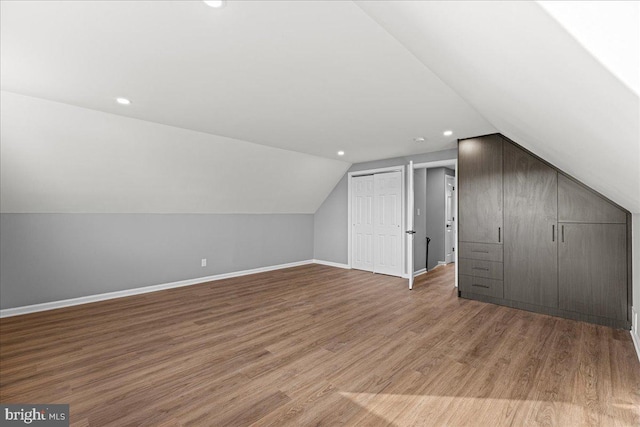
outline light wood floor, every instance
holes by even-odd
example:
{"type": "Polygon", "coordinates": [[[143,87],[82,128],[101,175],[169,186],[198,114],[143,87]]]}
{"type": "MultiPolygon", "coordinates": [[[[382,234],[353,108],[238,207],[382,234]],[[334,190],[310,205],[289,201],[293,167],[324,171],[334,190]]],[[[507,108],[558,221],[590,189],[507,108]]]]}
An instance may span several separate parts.
{"type": "Polygon", "coordinates": [[[340,425],[449,426],[554,425],[559,426],[640,425],[640,367],[628,332],[458,298],[453,286],[453,266],[444,267],[419,277],[413,291],[406,289],[406,280],[316,265],[311,265],[7,319],[0,321],[0,402],[5,403],[70,403],[72,426],[148,426],[340,425]]]}

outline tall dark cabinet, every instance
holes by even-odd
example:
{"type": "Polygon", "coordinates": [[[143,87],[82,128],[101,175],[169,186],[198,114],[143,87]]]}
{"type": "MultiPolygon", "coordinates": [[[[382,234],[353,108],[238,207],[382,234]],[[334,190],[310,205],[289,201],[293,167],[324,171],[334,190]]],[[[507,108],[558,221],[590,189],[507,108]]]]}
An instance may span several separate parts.
{"type": "Polygon", "coordinates": [[[459,294],[463,297],[554,315],[622,328],[630,328],[631,285],[628,270],[630,259],[630,246],[627,241],[631,217],[628,212],[503,136],[496,134],[459,141],[458,177],[459,215],[459,294]]]}
{"type": "Polygon", "coordinates": [[[505,284],[504,299],[558,308],[557,243],[557,171],[519,148],[509,143],[504,143],[504,173],[503,177],[504,195],[504,278],[505,284]]]}
{"type": "Polygon", "coordinates": [[[496,298],[503,298],[503,140],[498,134],[490,136],[459,141],[458,186],[459,190],[458,203],[458,214],[459,218],[458,229],[459,235],[458,256],[460,264],[459,273],[459,288],[471,293],[496,298]]]}

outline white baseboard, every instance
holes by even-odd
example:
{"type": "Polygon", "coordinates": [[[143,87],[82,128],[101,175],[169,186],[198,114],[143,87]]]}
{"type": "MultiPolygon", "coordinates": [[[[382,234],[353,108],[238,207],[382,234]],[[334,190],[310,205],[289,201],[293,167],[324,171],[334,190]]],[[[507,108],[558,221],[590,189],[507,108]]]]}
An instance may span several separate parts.
{"type": "Polygon", "coordinates": [[[198,284],[230,278],[293,267],[314,263],[314,259],[295,262],[240,271],[186,280],[119,291],[81,297],[19,307],[0,310],[0,318],[8,317],[50,310],[84,304],[118,298],[153,292],[198,284]]]}
{"type": "Polygon", "coordinates": [[[426,268],[424,268],[419,270],[418,270],[414,272],[414,277],[416,277],[423,274],[426,274],[427,272],[426,268]]]}
{"type": "Polygon", "coordinates": [[[636,308],[632,306],[632,320],[631,335],[635,348],[639,361],[640,359],[640,315],[636,308]]]}
{"type": "Polygon", "coordinates": [[[313,259],[312,262],[316,264],[324,265],[329,266],[346,269],[351,269],[348,264],[344,264],[335,262],[313,259]]]}
{"type": "MultiPolygon", "coordinates": [[[[414,278],[417,276],[424,274],[427,272],[426,269],[420,269],[422,270],[415,271],[414,274],[414,278]]],[[[400,277],[404,279],[409,279],[409,274],[405,273],[404,272],[401,276],[397,276],[395,277],[400,277]]]]}

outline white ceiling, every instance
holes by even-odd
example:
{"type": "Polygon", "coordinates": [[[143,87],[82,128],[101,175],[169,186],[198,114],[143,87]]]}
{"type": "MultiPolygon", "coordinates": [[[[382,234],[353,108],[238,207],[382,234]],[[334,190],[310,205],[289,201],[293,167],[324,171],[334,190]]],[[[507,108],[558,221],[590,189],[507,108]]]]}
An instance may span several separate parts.
{"type": "Polygon", "coordinates": [[[640,1],[556,1],[538,1],[539,5],[555,19],[598,60],[610,71],[638,95],[640,94],[640,1]]]}
{"type": "Polygon", "coordinates": [[[2,124],[2,196],[9,194],[34,211],[82,211],[305,212],[314,212],[350,163],[396,157],[455,147],[455,139],[500,131],[633,212],[640,212],[640,137],[637,56],[626,39],[640,31],[618,1],[599,3],[597,11],[575,1],[544,8],[535,2],[343,1],[229,1],[225,9],[211,9],[199,1],[0,1],[1,89],[35,98],[12,96],[2,124]],[[32,168],[25,159],[35,159],[48,143],[66,149],[47,160],[39,159],[42,168],[32,168]],[[235,180],[230,170],[245,157],[256,161],[256,169],[235,180]],[[81,125],[78,131],[56,131],[51,116],[68,126],[89,116],[92,127],[81,125]],[[258,180],[261,186],[255,202],[232,198],[258,180]],[[150,178],[138,188],[125,184],[135,177],[138,161],[150,178]],[[19,184],[42,185],[52,193],[37,195],[19,184]],[[124,178],[111,184],[107,173],[114,164],[124,178]],[[160,166],[169,164],[178,157],[177,169],[165,177],[160,166]],[[132,146],[132,161],[124,161],[117,151],[132,146]],[[117,96],[129,97],[134,103],[125,107],[114,103],[117,96]],[[207,205],[200,198],[228,194],[207,205]],[[27,199],[31,195],[49,201],[43,205],[27,199]],[[299,182],[288,185],[283,180],[300,175],[299,182]],[[427,137],[427,144],[412,142],[415,136],[427,137]],[[441,135],[446,128],[455,131],[451,138],[441,135]],[[290,198],[300,198],[300,205],[288,205],[290,198]],[[335,155],[338,150],[347,151],[343,159],[335,155]],[[86,199],[91,188],[101,190],[86,199]],[[102,161],[92,154],[106,152],[102,161]]]}
{"type": "Polygon", "coordinates": [[[0,157],[0,207],[7,213],[314,213],[348,168],[348,163],[144,121],[2,91],[0,107],[1,134],[0,157]]]}
{"type": "MultiPolygon", "coordinates": [[[[633,212],[640,212],[640,104],[638,95],[611,72],[535,2],[390,2],[366,1],[357,4],[387,30],[504,134],[633,212]]],[[[639,55],[632,50],[636,41],[615,47],[630,56],[639,55]]],[[[600,20],[611,26],[608,15],[602,14],[600,20]]],[[[635,35],[639,35],[640,23],[635,22],[635,35]]],[[[617,3],[610,3],[609,8],[615,8],[617,3]]]]}
{"type": "Polygon", "coordinates": [[[212,9],[200,1],[32,1],[2,2],[1,43],[2,58],[1,89],[89,108],[334,159],[338,150],[347,152],[343,159],[351,163],[452,148],[457,138],[496,132],[495,128],[351,1],[231,1],[222,9],[212,9]],[[132,105],[124,108],[113,101],[118,95],[132,99],[132,105]],[[412,141],[418,135],[428,139],[423,145],[412,141]],[[446,128],[456,132],[448,138],[441,135],[446,128]]]}

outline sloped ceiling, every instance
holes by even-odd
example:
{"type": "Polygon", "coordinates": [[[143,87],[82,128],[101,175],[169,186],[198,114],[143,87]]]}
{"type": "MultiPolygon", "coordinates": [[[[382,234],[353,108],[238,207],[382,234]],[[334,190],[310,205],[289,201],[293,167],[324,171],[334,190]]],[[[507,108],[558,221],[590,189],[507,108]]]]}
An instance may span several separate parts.
{"type": "Polygon", "coordinates": [[[638,95],[640,95],[640,1],[619,1],[609,0],[607,1],[537,1],[541,6],[555,19],[585,48],[610,71],[638,95]]]}
{"type": "Polygon", "coordinates": [[[456,138],[496,131],[491,125],[382,28],[350,1],[231,1],[222,9],[212,9],[200,1],[37,1],[2,2],[1,54],[2,89],[9,91],[194,130],[335,159],[339,150],[347,152],[340,160],[359,162],[455,147],[456,138]],[[113,101],[120,96],[131,99],[132,104],[124,108],[113,101]],[[428,144],[415,144],[413,137],[426,137],[428,144]],[[447,128],[456,133],[449,137],[442,136],[447,128]]]}
{"type": "Polygon", "coordinates": [[[16,1],[0,3],[0,36],[2,101],[2,211],[183,212],[314,212],[351,163],[454,148],[456,139],[500,131],[632,211],[640,213],[640,154],[637,93],[632,91],[633,79],[614,71],[616,61],[594,59],[599,47],[586,50],[587,41],[575,26],[570,34],[562,25],[562,12],[549,13],[533,2],[444,2],[230,1],[224,9],[211,9],[199,1],[111,2],[16,1]],[[126,108],[113,102],[118,95],[134,101],[126,108]],[[428,138],[422,146],[411,140],[418,135],[428,138]],[[451,138],[441,135],[446,128],[455,131],[451,138]],[[335,155],[338,150],[347,151],[343,159],[335,155]]]}
{"type": "MultiPolygon", "coordinates": [[[[382,2],[370,1],[357,4],[467,101],[501,132],[633,212],[640,212],[640,115],[638,95],[611,72],[535,2],[382,2]]],[[[636,22],[636,39],[640,30],[636,22]]],[[[631,50],[627,55],[639,55],[631,50]]]]}
{"type": "Polygon", "coordinates": [[[2,212],[19,213],[313,213],[349,166],[348,163],[183,129],[16,94],[3,91],[0,106],[1,119],[0,174],[2,212]]]}

